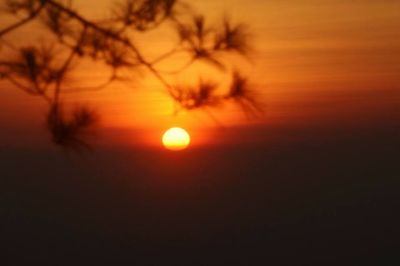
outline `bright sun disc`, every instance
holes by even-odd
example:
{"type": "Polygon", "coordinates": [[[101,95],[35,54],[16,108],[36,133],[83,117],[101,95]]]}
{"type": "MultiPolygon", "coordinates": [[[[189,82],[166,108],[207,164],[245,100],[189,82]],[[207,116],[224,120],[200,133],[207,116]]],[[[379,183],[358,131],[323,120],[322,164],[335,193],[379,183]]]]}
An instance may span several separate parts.
{"type": "Polygon", "coordinates": [[[186,130],[183,129],[178,127],[174,127],[169,129],[164,133],[162,138],[162,142],[165,148],[176,151],[185,149],[190,143],[190,137],[186,130]]]}

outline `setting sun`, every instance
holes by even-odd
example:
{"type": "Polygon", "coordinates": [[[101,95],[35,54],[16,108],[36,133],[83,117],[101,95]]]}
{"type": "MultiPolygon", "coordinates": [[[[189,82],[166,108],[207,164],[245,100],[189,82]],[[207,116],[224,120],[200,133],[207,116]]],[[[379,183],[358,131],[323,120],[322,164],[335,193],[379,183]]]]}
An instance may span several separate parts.
{"type": "Polygon", "coordinates": [[[164,133],[162,138],[162,142],[165,148],[176,151],[185,149],[190,143],[190,137],[187,131],[181,128],[177,127],[174,127],[169,129],[164,133]]]}

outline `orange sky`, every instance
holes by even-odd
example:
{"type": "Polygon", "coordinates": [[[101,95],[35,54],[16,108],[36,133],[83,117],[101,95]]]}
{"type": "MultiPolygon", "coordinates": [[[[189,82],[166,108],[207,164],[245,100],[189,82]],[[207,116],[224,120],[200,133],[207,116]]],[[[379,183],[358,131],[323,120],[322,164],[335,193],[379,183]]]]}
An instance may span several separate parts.
{"type": "MultiPolygon", "coordinates": [[[[286,0],[276,1],[248,0],[214,1],[193,1],[193,6],[215,21],[220,14],[227,14],[235,21],[242,21],[250,26],[254,51],[252,58],[253,64],[240,61],[243,71],[249,74],[252,84],[265,104],[266,111],[264,116],[250,123],[264,124],[285,123],[306,123],[314,121],[368,120],[380,113],[400,113],[400,13],[400,2],[388,0],[374,1],[355,1],[333,0],[315,1],[286,0]]],[[[133,82],[128,84],[116,83],[101,92],[69,95],[65,98],[70,103],[82,102],[90,104],[100,111],[102,116],[101,125],[106,128],[128,128],[152,132],[154,139],[166,127],[178,125],[201,131],[208,127],[217,128],[221,126],[206,114],[199,112],[172,116],[173,104],[157,82],[147,76],[142,80],[139,75],[132,73],[133,82]]],[[[45,108],[41,100],[24,94],[5,82],[1,82],[0,99],[0,121],[4,128],[37,128],[42,126],[45,108]]],[[[147,51],[150,58],[157,51],[171,44],[168,30],[157,36],[146,36],[138,40],[138,46],[147,51]]],[[[84,65],[79,71],[74,73],[71,84],[86,84],[102,80],[105,71],[101,67],[84,65]]],[[[249,123],[239,111],[231,106],[211,112],[226,127],[249,123]]],[[[81,0],[76,2],[83,12],[90,16],[100,16],[107,14],[110,1],[96,1],[96,9],[93,8],[93,1],[81,0]]],[[[11,41],[21,40],[25,42],[44,39],[36,25],[18,31],[6,38],[11,41]]],[[[3,16],[0,20],[0,26],[8,25],[9,18],[3,16]]],[[[188,81],[188,76],[180,77],[172,79],[188,81]]],[[[174,67],[173,63],[165,67],[174,67]]]]}

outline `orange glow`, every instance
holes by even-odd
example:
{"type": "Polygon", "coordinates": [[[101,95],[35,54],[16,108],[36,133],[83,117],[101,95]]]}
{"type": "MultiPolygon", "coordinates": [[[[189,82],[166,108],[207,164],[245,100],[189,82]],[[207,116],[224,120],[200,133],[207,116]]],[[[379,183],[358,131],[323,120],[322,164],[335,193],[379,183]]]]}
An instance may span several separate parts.
{"type": "Polygon", "coordinates": [[[174,127],[169,129],[164,133],[162,138],[162,142],[165,148],[176,151],[186,149],[190,143],[190,137],[186,130],[183,129],[178,127],[174,127]]]}
{"type": "MultiPolygon", "coordinates": [[[[325,0],[323,5],[315,1],[305,4],[298,0],[276,1],[251,1],[235,0],[231,1],[189,1],[197,13],[206,15],[206,24],[211,27],[220,25],[225,13],[233,22],[248,25],[250,45],[253,49],[247,60],[236,54],[218,54],[218,60],[229,65],[233,62],[238,71],[249,77],[249,85],[254,91],[258,101],[265,105],[265,113],[250,122],[234,101],[201,109],[182,110],[160,82],[144,69],[121,70],[121,77],[102,90],[87,90],[77,93],[62,94],[64,106],[73,109],[75,105],[87,105],[98,112],[100,119],[98,132],[107,132],[117,143],[152,148],[160,148],[160,139],[165,130],[172,125],[180,125],[188,130],[192,139],[190,143],[192,149],[226,141],[213,135],[222,132],[222,127],[234,132],[233,128],[255,124],[265,126],[339,122],[375,118],[382,115],[388,118],[397,115],[400,91],[399,64],[400,46],[398,13],[400,1],[347,1],[325,0]]],[[[48,104],[20,90],[5,79],[0,79],[0,132],[2,143],[5,132],[14,132],[18,126],[23,132],[35,130],[37,135],[42,134],[43,115],[48,111],[48,104]]],[[[198,60],[175,75],[169,75],[185,65],[187,54],[178,50],[177,54],[157,63],[157,69],[165,73],[165,81],[174,86],[193,87],[201,80],[219,85],[215,93],[223,95],[230,82],[230,67],[223,71],[206,60],[198,60]]],[[[156,30],[138,34],[134,44],[142,51],[146,61],[152,62],[163,54],[173,50],[179,40],[174,28],[167,24],[156,30]]],[[[89,59],[77,60],[76,68],[68,77],[65,89],[72,91],[76,88],[92,88],[107,81],[110,69],[106,64],[89,59]]],[[[58,42],[41,23],[28,23],[16,31],[4,37],[6,41],[20,47],[58,42]]],[[[95,7],[92,0],[73,1],[75,10],[91,19],[100,20],[117,0],[98,0],[95,7]]],[[[18,17],[1,14],[0,29],[17,21],[18,17]]],[[[16,53],[6,45],[0,49],[1,58],[7,60],[16,53]]],[[[249,139],[232,132],[232,140],[240,142],[249,139]]],[[[10,139],[15,140],[25,135],[9,133],[10,139]]],[[[61,53],[59,58],[64,58],[67,54],[61,53]]],[[[265,138],[263,134],[258,134],[261,139],[265,138]]],[[[104,137],[104,142],[112,141],[104,137]]]]}

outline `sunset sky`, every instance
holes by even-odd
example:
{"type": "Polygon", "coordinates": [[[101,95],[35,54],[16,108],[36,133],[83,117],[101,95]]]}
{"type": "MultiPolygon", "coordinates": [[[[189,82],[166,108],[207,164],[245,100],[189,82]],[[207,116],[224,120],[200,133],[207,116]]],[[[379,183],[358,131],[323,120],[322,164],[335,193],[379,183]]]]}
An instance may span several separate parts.
{"type": "MultiPolygon", "coordinates": [[[[90,146],[81,150],[67,149],[49,130],[48,104],[40,97],[28,95],[5,80],[0,79],[0,238],[3,244],[0,257],[11,265],[230,265],[333,265],[400,265],[398,247],[400,170],[399,166],[400,130],[400,0],[205,0],[186,2],[212,24],[221,22],[224,17],[246,25],[252,49],[247,58],[229,54],[224,60],[246,76],[256,98],[264,111],[249,119],[242,110],[230,102],[217,107],[174,113],[176,106],[164,86],[147,71],[121,71],[126,80],[118,81],[99,91],[60,94],[63,103],[69,111],[81,103],[87,105],[99,114],[99,123],[85,135],[90,146]],[[162,147],[162,134],[171,127],[183,127],[190,135],[179,129],[181,141],[167,135],[168,150],[162,147]]],[[[55,38],[37,20],[0,38],[0,62],[13,57],[12,47],[51,43],[55,38]]],[[[166,24],[153,33],[132,35],[132,40],[149,61],[170,50],[177,41],[177,36],[166,24]]],[[[172,84],[194,84],[199,80],[229,84],[231,75],[201,62],[197,62],[181,73],[164,78],[172,84]]],[[[70,88],[89,87],[106,82],[109,69],[97,61],[82,60],[64,84],[70,88]]],[[[113,0],[74,0],[72,5],[86,17],[95,20],[109,16],[113,0]]],[[[159,65],[161,71],[180,69],[185,58],[176,56],[159,65]]],[[[16,20],[11,16],[0,13],[0,30],[16,20]]]]}
{"type": "MultiPolygon", "coordinates": [[[[278,124],[349,123],[367,122],[399,113],[400,92],[399,88],[400,54],[400,21],[398,11],[400,5],[399,1],[291,1],[243,1],[198,1],[192,6],[200,13],[204,13],[211,23],[218,23],[225,16],[248,25],[253,52],[249,61],[239,60],[240,69],[250,77],[250,83],[265,106],[265,114],[249,122],[238,109],[228,105],[223,109],[209,110],[218,121],[217,123],[204,112],[195,112],[173,115],[173,103],[160,85],[148,75],[143,78],[137,73],[127,73],[133,80],[125,83],[117,82],[100,92],[79,93],[65,96],[66,101],[75,104],[81,102],[91,104],[101,115],[101,127],[111,129],[138,130],[153,134],[151,143],[168,127],[178,125],[203,132],[207,129],[251,124],[264,125],[278,124]]],[[[0,104],[2,110],[0,117],[5,130],[40,130],[44,108],[40,99],[26,95],[2,81],[0,104]]],[[[138,39],[138,46],[145,50],[151,59],[158,51],[168,50],[176,39],[175,33],[162,28],[156,36],[148,35],[138,39]]],[[[71,86],[101,83],[105,79],[106,71],[100,64],[83,64],[72,76],[71,86]]],[[[33,24],[17,31],[6,38],[10,41],[39,41],[48,36],[41,25],[33,24]]],[[[96,8],[92,8],[91,1],[80,1],[75,5],[85,14],[96,19],[110,13],[111,1],[96,1],[96,8]]],[[[174,69],[180,60],[174,58],[161,67],[174,69]]],[[[188,73],[170,79],[179,82],[188,80],[188,73]]],[[[200,66],[200,78],[207,79],[215,75],[202,71],[200,66]]],[[[0,21],[3,26],[11,19],[5,15],[0,21]]],[[[193,79],[197,80],[199,76],[193,75],[193,79]]],[[[3,54],[10,51],[3,49],[3,54]]]]}

